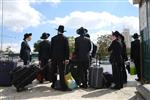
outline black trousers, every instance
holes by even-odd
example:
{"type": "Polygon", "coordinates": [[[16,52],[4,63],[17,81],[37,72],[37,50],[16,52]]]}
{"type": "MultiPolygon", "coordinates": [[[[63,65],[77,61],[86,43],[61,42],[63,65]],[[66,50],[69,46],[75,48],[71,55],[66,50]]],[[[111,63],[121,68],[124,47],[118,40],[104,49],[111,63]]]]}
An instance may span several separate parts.
{"type": "Polygon", "coordinates": [[[41,71],[42,76],[44,77],[46,81],[49,81],[50,76],[48,76],[49,71],[48,64],[48,59],[43,59],[42,58],[40,67],[44,69],[41,71]]]}
{"type": "Polygon", "coordinates": [[[116,86],[119,87],[123,87],[123,81],[122,76],[123,78],[122,69],[122,65],[123,67],[122,63],[118,62],[114,62],[113,61],[112,66],[113,80],[116,86]]]}
{"type": "Polygon", "coordinates": [[[24,64],[25,65],[29,65],[30,61],[31,60],[23,60],[24,64]]]}
{"type": "Polygon", "coordinates": [[[55,84],[57,79],[57,75],[56,74],[58,70],[60,72],[58,72],[60,76],[60,82],[62,89],[66,89],[67,87],[65,83],[65,78],[64,80],[65,71],[64,73],[65,69],[65,64],[62,62],[65,60],[61,60],[53,59],[52,60],[51,66],[52,65],[51,71],[52,73],[52,78],[51,76],[52,80],[52,83],[55,84]]]}
{"type": "Polygon", "coordinates": [[[141,67],[140,63],[141,65],[140,60],[140,59],[135,59],[134,62],[136,68],[137,76],[140,80],[141,78],[141,72],[140,65],[141,67]]]}
{"type": "Polygon", "coordinates": [[[88,77],[87,76],[90,63],[89,65],[90,62],[88,61],[79,61],[78,64],[79,77],[79,81],[78,84],[81,85],[82,84],[83,85],[87,85],[88,77]]]}

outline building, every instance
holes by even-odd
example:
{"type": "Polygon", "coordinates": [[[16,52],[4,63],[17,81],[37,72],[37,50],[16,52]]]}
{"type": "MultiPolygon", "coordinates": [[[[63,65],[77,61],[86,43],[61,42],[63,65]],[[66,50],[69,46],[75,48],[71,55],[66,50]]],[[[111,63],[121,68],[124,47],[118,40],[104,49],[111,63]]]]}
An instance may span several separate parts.
{"type": "Polygon", "coordinates": [[[142,46],[141,44],[141,59],[142,65],[141,63],[142,77],[143,81],[149,81],[150,83],[150,0],[133,0],[134,5],[135,4],[138,4],[139,6],[139,20],[140,28],[141,42],[142,46]]]}
{"type": "Polygon", "coordinates": [[[131,47],[131,41],[130,30],[128,29],[124,29],[122,33],[122,35],[123,35],[125,39],[126,47],[129,48],[131,47]]]}

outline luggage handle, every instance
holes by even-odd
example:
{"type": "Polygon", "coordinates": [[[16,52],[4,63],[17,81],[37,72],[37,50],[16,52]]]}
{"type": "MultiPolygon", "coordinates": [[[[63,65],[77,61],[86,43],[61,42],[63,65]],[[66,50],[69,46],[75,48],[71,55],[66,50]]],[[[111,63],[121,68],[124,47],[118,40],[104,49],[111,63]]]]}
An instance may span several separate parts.
{"type": "Polygon", "coordinates": [[[100,66],[100,64],[98,60],[98,54],[96,57],[96,66],[100,66]]]}

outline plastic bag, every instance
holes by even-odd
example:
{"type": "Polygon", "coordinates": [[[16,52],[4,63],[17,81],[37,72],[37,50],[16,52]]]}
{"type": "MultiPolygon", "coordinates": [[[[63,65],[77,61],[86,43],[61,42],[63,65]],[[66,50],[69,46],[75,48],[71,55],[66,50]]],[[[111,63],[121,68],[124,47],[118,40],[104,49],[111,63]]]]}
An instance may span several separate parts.
{"type": "Polygon", "coordinates": [[[77,88],[77,84],[73,77],[72,76],[70,71],[69,73],[64,76],[65,78],[66,86],[67,84],[68,88],[73,90],[73,89],[77,88]]]}
{"type": "Polygon", "coordinates": [[[130,75],[136,75],[136,71],[135,64],[132,62],[130,62],[130,75]]]}

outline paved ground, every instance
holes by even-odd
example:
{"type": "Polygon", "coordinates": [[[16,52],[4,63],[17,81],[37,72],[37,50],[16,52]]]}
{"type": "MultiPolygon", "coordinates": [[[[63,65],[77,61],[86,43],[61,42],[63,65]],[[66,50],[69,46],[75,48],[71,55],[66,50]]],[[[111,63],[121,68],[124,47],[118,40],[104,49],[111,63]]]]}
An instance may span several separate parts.
{"type": "MultiPolygon", "coordinates": [[[[116,91],[109,89],[96,89],[98,90],[92,89],[78,89],[73,91],[67,92],[63,92],[54,90],[50,88],[50,83],[46,82],[43,84],[37,84],[39,83],[35,80],[32,85],[29,85],[29,90],[24,91],[19,93],[17,93],[14,87],[0,87],[0,100],[15,100],[19,99],[19,100],[23,99],[34,100],[75,100],[79,99],[81,100],[85,99],[90,100],[90,99],[95,100],[141,100],[137,98],[136,97],[136,88],[135,88],[139,83],[138,84],[135,80],[134,82],[135,76],[132,76],[128,75],[128,82],[127,84],[123,89],[116,91]]],[[[110,65],[102,65],[102,66],[104,69],[104,71],[111,71],[111,69],[110,65]]]]}

